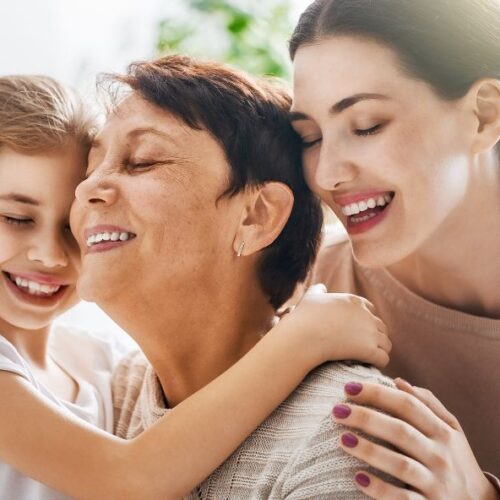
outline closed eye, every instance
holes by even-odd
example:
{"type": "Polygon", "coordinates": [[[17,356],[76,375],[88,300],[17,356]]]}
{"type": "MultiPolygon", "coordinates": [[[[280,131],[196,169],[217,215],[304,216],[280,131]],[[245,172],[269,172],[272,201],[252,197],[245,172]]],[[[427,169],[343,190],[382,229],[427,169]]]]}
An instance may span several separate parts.
{"type": "Polygon", "coordinates": [[[375,134],[380,131],[383,125],[382,124],[378,124],[374,126],[367,129],[357,129],[354,131],[355,135],[360,136],[367,136],[375,134]]]}
{"type": "Polygon", "coordinates": [[[3,220],[8,224],[16,226],[21,226],[28,225],[34,222],[32,218],[28,218],[5,216],[6,215],[2,216],[3,220]]]}
{"type": "Polygon", "coordinates": [[[305,149],[310,148],[319,143],[322,139],[321,137],[313,140],[302,140],[302,148],[305,149]]]}

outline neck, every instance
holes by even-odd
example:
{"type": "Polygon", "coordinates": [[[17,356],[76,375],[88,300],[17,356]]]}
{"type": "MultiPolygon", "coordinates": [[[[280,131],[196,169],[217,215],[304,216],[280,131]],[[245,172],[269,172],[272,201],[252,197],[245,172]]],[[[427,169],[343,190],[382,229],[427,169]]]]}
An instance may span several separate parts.
{"type": "Polygon", "coordinates": [[[494,153],[478,161],[472,168],[471,183],[469,191],[462,204],[446,221],[436,235],[432,237],[417,251],[401,261],[389,267],[389,271],[410,290],[428,300],[440,305],[475,315],[493,318],[500,318],[500,297],[497,292],[500,279],[500,268],[497,264],[500,257],[500,224],[498,216],[500,212],[500,167],[494,153]]]}
{"type": "Polygon", "coordinates": [[[29,364],[43,369],[47,366],[48,360],[48,355],[47,353],[50,325],[44,327],[33,329],[26,329],[14,326],[6,322],[0,318],[0,334],[10,342],[16,348],[19,353],[29,364]]]}
{"type": "Polygon", "coordinates": [[[152,365],[160,381],[169,406],[173,407],[207,384],[239,360],[271,328],[274,312],[258,286],[247,286],[221,287],[208,293],[199,289],[176,290],[169,298],[162,294],[149,293],[142,296],[152,297],[162,297],[161,303],[143,303],[140,309],[134,304],[110,304],[113,308],[106,308],[106,312],[119,321],[120,326],[136,340],[152,365]]]}

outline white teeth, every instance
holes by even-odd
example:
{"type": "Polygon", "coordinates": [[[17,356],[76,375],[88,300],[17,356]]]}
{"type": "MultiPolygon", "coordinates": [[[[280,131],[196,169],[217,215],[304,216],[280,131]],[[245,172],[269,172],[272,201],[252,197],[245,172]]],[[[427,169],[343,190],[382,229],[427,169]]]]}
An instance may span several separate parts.
{"type": "Polygon", "coordinates": [[[86,241],[87,247],[90,247],[97,243],[111,241],[126,241],[134,237],[130,233],[124,232],[103,232],[101,233],[97,233],[92,235],[88,237],[86,241]]]}
{"type": "Polygon", "coordinates": [[[56,285],[40,284],[40,283],[18,277],[15,277],[14,280],[17,286],[32,295],[52,295],[58,291],[62,286],[56,285]]]}
{"type": "Polygon", "coordinates": [[[369,209],[372,209],[378,206],[382,207],[389,203],[392,199],[392,197],[389,193],[384,195],[381,195],[377,198],[370,198],[349,204],[342,207],[342,213],[346,216],[351,216],[356,215],[369,209]]]}

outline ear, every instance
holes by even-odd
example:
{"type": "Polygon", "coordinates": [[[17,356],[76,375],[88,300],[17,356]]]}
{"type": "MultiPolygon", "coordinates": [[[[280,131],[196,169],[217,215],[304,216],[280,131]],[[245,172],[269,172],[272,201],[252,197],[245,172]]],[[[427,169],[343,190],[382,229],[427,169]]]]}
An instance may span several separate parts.
{"type": "Polygon", "coordinates": [[[241,243],[245,242],[241,255],[251,255],[272,244],[277,238],[285,226],[291,213],[294,201],[293,193],[288,186],[280,182],[268,182],[262,186],[249,190],[248,198],[233,245],[236,254],[241,248],[241,243]]]}
{"type": "Polygon", "coordinates": [[[494,79],[482,79],[474,84],[469,91],[473,100],[472,103],[477,121],[477,127],[475,140],[473,146],[473,153],[481,153],[493,149],[500,139],[500,80],[494,79]]]}

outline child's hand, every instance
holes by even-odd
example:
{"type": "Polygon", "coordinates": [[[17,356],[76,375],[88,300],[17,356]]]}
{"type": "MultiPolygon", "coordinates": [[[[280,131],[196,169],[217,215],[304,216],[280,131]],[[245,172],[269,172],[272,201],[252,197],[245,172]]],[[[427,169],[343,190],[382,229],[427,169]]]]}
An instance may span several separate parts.
{"type": "Polygon", "coordinates": [[[344,293],[326,293],[325,285],[315,285],[310,287],[292,313],[285,315],[281,321],[291,334],[300,336],[300,341],[306,350],[313,349],[313,356],[318,364],[331,360],[354,360],[371,364],[379,368],[385,367],[389,361],[389,355],[392,345],[387,333],[386,325],[374,314],[374,307],[368,300],[355,295],[344,293]]]}

